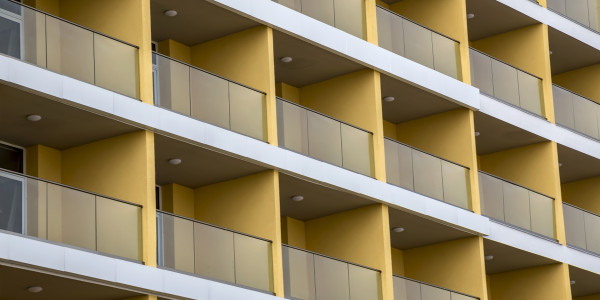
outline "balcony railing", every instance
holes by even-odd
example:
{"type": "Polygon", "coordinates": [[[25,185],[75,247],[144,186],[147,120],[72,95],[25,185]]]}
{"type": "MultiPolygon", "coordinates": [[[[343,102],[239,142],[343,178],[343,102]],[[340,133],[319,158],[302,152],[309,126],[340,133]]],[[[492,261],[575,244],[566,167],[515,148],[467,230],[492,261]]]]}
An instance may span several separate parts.
{"type": "Polygon", "coordinates": [[[547,0],[547,7],[552,10],[569,18],[583,25],[596,31],[600,31],[600,25],[599,21],[600,9],[599,11],[600,4],[600,0],[547,0]]]}
{"type": "Polygon", "coordinates": [[[373,157],[372,133],[337,120],[317,112],[280,98],[277,98],[277,107],[278,138],[279,146],[350,170],[368,176],[374,176],[373,157]]]}
{"type": "Polygon", "coordinates": [[[96,85],[137,99],[139,92],[138,73],[138,50],[137,46],[129,44],[43,12],[8,0],[0,0],[0,53],[76,79],[96,85]]]}
{"type": "Polygon", "coordinates": [[[0,171],[0,229],[99,252],[138,261],[142,259],[141,234],[141,206],[134,204],[87,192],[60,184],[14,173],[7,171],[0,171]]]}
{"type": "Polygon", "coordinates": [[[272,253],[272,245],[271,241],[172,214],[160,211],[157,213],[158,253],[158,262],[159,266],[195,274],[212,279],[235,284],[266,292],[273,292],[272,253]]]}
{"type": "Polygon", "coordinates": [[[484,93],[540,116],[544,117],[543,110],[543,103],[542,80],[535,76],[516,68],[479,51],[472,48],[470,50],[472,85],[478,88],[484,93]]]}
{"type": "Polygon", "coordinates": [[[475,300],[480,298],[449,290],[401,276],[394,275],[393,279],[394,295],[394,300],[468,300],[475,300]]]}
{"type": "Polygon", "coordinates": [[[600,254],[600,216],[569,204],[563,202],[563,211],[565,223],[566,236],[567,244],[589,251],[600,254]]]}
{"type": "Polygon", "coordinates": [[[482,204],[482,214],[494,219],[507,223],[548,238],[555,239],[555,228],[554,199],[500,178],[480,171],[479,175],[481,206],[482,204]]]}
{"type": "Polygon", "coordinates": [[[459,42],[425,27],[391,11],[377,5],[377,22],[379,46],[428,67],[459,80],[462,78],[459,42]]]}
{"type": "Polygon", "coordinates": [[[596,139],[600,139],[600,104],[561,87],[553,84],[553,92],[555,111],[556,123],[596,139]]]}
{"type": "Polygon", "coordinates": [[[316,253],[286,245],[283,245],[282,253],[283,259],[284,287],[285,298],[289,299],[336,300],[348,300],[352,299],[371,300],[378,300],[382,299],[380,271],[348,262],[332,258],[316,253]]]}
{"type": "Polygon", "coordinates": [[[470,190],[469,169],[465,167],[449,161],[440,158],[417,149],[385,137],[384,141],[386,164],[386,175],[388,183],[458,206],[466,209],[470,209],[470,190]]]}
{"type": "Polygon", "coordinates": [[[299,12],[315,19],[344,31],[360,38],[364,37],[363,24],[364,20],[363,13],[363,0],[271,0],[299,12]]]}
{"type": "Polygon", "coordinates": [[[154,83],[155,105],[189,116],[193,118],[261,140],[266,140],[267,134],[265,104],[265,93],[224,78],[188,64],[176,60],[158,53],[153,53],[154,83]]]}

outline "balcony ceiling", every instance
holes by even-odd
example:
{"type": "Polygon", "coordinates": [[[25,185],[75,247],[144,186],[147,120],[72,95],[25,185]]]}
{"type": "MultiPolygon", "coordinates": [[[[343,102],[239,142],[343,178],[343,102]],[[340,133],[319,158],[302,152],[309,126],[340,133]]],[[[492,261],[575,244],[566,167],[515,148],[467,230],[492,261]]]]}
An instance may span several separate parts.
{"type": "Polygon", "coordinates": [[[397,209],[389,208],[390,228],[401,227],[405,229],[402,233],[391,232],[390,234],[392,247],[403,250],[459,239],[473,236],[472,234],[441,224],[426,218],[415,215],[397,209]]]}
{"type": "Polygon", "coordinates": [[[489,261],[485,261],[486,272],[488,275],[522,269],[557,263],[556,261],[525,251],[486,239],[484,239],[484,256],[492,255],[494,258],[489,261]]]}
{"type": "Polygon", "coordinates": [[[467,21],[468,27],[468,35],[470,41],[474,41],[534,24],[538,24],[537,21],[494,0],[467,0],[467,13],[474,13],[475,17],[467,21]]]}
{"type": "Polygon", "coordinates": [[[588,66],[600,63],[600,51],[578,40],[550,27],[549,28],[549,47],[553,54],[550,56],[552,76],[558,74],[588,66]]]}
{"type": "Polygon", "coordinates": [[[547,140],[543,138],[510,124],[504,122],[479,112],[474,112],[475,127],[475,131],[480,132],[480,136],[476,137],[476,142],[477,154],[481,155],[537,143],[547,141],[547,140]]]}
{"type": "Polygon", "coordinates": [[[0,132],[0,140],[23,147],[39,144],[61,150],[103,139],[120,135],[139,130],[139,128],[77,108],[25,91],[0,83],[0,132]],[[37,122],[26,121],[26,116],[31,114],[38,114],[42,116],[42,120],[37,122]]]}
{"type": "Polygon", "coordinates": [[[243,17],[209,2],[202,0],[151,0],[152,40],[158,42],[169,38],[190,46],[198,44],[257,26],[259,23],[243,17]],[[167,10],[175,10],[179,13],[174,17],[166,17],[163,12],[167,10]]]}
{"type": "Polygon", "coordinates": [[[0,299],[10,299],[31,300],[35,299],[54,300],[91,300],[122,299],[144,295],[142,294],[110,287],[39,272],[5,266],[0,266],[0,299]],[[31,286],[41,286],[44,290],[39,293],[31,293],[26,290],[31,286]]]}
{"type": "Polygon", "coordinates": [[[301,87],[363,69],[363,66],[311,44],[278,31],[274,31],[274,49],[276,82],[284,82],[296,87],[301,87]],[[293,61],[289,63],[282,63],[279,58],[287,56],[292,57],[293,61]]]}
{"type": "Polygon", "coordinates": [[[569,270],[570,280],[574,280],[575,284],[571,285],[571,291],[573,297],[578,297],[591,295],[596,294],[600,294],[600,285],[597,283],[600,282],[600,275],[587,271],[571,266],[569,266],[569,270]]]}
{"type": "Polygon", "coordinates": [[[592,177],[600,176],[600,160],[577,151],[559,144],[558,147],[558,160],[563,165],[559,168],[561,183],[565,183],[584,179],[592,177]]]}
{"type": "Polygon", "coordinates": [[[156,184],[161,185],[175,183],[192,188],[203,186],[233,179],[267,170],[266,168],[217,152],[168,137],[159,134],[155,134],[155,154],[156,184]],[[172,165],[168,163],[168,159],[178,158],[183,161],[180,165],[172,165]]]}
{"type": "Polygon", "coordinates": [[[392,102],[382,101],[383,119],[396,124],[440,113],[460,108],[461,106],[421,89],[401,81],[382,74],[381,77],[382,97],[393,96],[397,99],[392,102]]]}

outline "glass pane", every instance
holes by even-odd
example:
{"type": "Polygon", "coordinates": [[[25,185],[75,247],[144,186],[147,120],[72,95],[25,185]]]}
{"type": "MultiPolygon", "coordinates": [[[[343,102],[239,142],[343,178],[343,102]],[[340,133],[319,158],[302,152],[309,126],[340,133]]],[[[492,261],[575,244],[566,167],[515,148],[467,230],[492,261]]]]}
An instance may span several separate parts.
{"type": "Polygon", "coordinates": [[[277,102],[278,141],[279,146],[294,151],[307,155],[308,155],[307,111],[295,105],[279,100],[277,102]]]}
{"type": "Polygon", "coordinates": [[[573,94],[563,89],[553,86],[554,109],[555,113],[556,123],[567,127],[575,130],[574,120],[573,109],[573,102],[572,98],[573,94]]]}
{"type": "Polygon", "coordinates": [[[497,98],[512,104],[516,106],[520,105],[519,99],[519,95],[517,75],[517,70],[514,68],[501,62],[492,59],[493,86],[494,92],[494,96],[497,98]]]}
{"type": "Polygon", "coordinates": [[[271,248],[271,244],[265,241],[238,234],[234,234],[235,254],[235,267],[236,283],[247,286],[266,291],[273,291],[272,281],[271,248]]]}
{"type": "Polygon", "coordinates": [[[503,182],[503,188],[505,216],[505,221],[510,224],[526,229],[531,230],[530,210],[529,201],[529,191],[521,187],[509,183],[503,182]]]}
{"type": "Polygon", "coordinates": [[[24,163],[23,154],[23,150],[21,149],[1,144],[0,142],[0,168],[16,172],[23,172],[23,161],[24,163]]]}
{"type": "Polygon", "coordinates": [[[0,229],[18,233],[23,233],[23,181],[17,177],[3,173],[0,173],[0,229]]]}
{"type": "Polygon", "coordinates": [[[92,250],[96,250],[95,197],[89,194],[71,189],[52,184],[48,184],[48,239],[54,241],[92,250]]]}
{"type": "Polygon", "coordinates": [[[24,42],[24,60],[28,62],[44,68],[46,67],[46,28],[45,15],[30,9],[23,9],[23,20],[24,42]]]}
{"type": "MultiPolygon", "coordinates": [[[[412,297],[414,298],[409,298],[407,294],[407,284],[410,282],[402,278],[396,277],[394,275],[393,280],[394,300],[403,300],[420,299],[420,290],[418,295],[414,296],[412,297]]],[[[418,285],[417,288],[419,288],[418,285]]]]}
{"type": "Polygon", "coordinates": [[[600,217],[587,213],[584,214],[584,215],[587,246],[587,250],[597,253],[600,253],[600,217]]]}
{"type": "Polygon", "coordinates": [[[141,208],[136,206],[104,198],[100,197],[96,197],[97,221],[97,251],[128,258],[135,260],[141,260],[141,208]]]}
{"type": "Polygon", "coordinates": [[[313,112],[307,111],[308,129],[308,139],[309,155],[315,158],[338,166],[342,166],[341,139],[341,130],[339,122],[313,112]]]}
{"type": "Polygon", "coordinates": [[[433,49],[431,31],[414,23],[405,20],[403,24],[404,28],[405,53],[405,57],[433,69],[433,49]]]}
{"type": "Polygon", "coordinates": [[[570,18],[582,24],[589,26],[588,5],[587,0],[565,0],[566,6],[566,15],[570,18]]]}
{"type": "Polygon", "coordinates": [[[275,2],[297,11],[301,11],[301,4],[302,0],[272,0],[275,2]]]}
{"type": "Polygon", "coordinates": [[[314,256],[315,264],[316,299],[326,299],[349,300],[348,264],[335,260],[319,256],[314,256]]]}
{"type": "Polygon", "coordinates": [[[158,63],[158,79],[159,85],[158,92],[160,96],[159,99],[159,106],[190,116],[190,68],[187,66],[161,56],[155,55],[158,63]]]}
{"type": "Polygon", "coordinates": [[[161,214],[162,222],[162,240],[163,266],[191,273],[194,273],[194,230],[192,221],[179,218],[164,214],[161,214]]]}
{"type": "Polygon", "coordinates": [[[315,300],[315,292],[314,263],[313,259],[314,255],[298,250],[286,247],[283,247],[282,251],[283,261],[285,298],[290,299],[294,299],[315,300]]]}
{"type": "Polygon", "coordinates": [[[547,7],[555,11],[564,15],[566,15],[566,3],[564,3],[568,0],[547,0],[547,7]]]}
{"type": "Polygon", "coordinates": [[[597,31],[600,31],[600,2],[597,0],[588,0],[589,22],[589,27],[597,31]]]}
{"type": "Polygon", "coordinates": [[[391,51],[395,51],[392,48],[392,41],[393,37],[391,24],[392,14],[381,8],[377,6],[376,11],[377,21],[378,41],[378,45],[383,48],[391,51]]]}
{"type": "Polygon", "coordinates": [[[233,233],[224,230],[198,223],[194,223],[194,243],[195,273],[203,276],[233,283],[235,283],[235,266],[233,233]]]}
{"type": "Polygon", "coordinates": [[[47,16],[46,21],[47,45],[47,65],[48,69],[73,78],[90,83],[94,83],[93,33],[84,29],[56,19],[47,16]]]}
{"type": "Polygon", "coordinates": [[[469,178],[469,171],[463,167],[442,160],[443,191],[443,201],[467,209],[469,209],[469,191],[468,186],[469,178]]]}
{"type": "Polygon", "coordinates": [[[541,116],[542,116],[542,87],[541,80],[535,77],[521,71],[517,69],[518,75],[518,84],[520,104],[522,108],[541,116]]]}
{"type": "Polygon", "coordinates": [[[46,228],[47,222],[47,183],[42,181],[26,178],[27,190],[27,235],[38,237],[43,239],[47,239],[47,232],[46,228]]]}
{"type": "Polygon", "coordinates": [[[94,33],[94,51],[96,84],[100,86],[130,97],[136,98],[138,95],[137,53],[137,49],[133,47],[103,36],[94,33]]]}
{"type": "Polygon", "coordinates": [[[494,95],[494,88],[493,84],[492,75],[491,59],[487,56],[474,50],[470,50],[471,67],[472,81],[472,85],[480,89],[480,91],[488,95],[494,95]]]}
{"type": "Polygon", "coordinates": [[[584,219],[584,212],[576,208],[567,205],[563,205],[563,211],[567,243],[568,244],[578,247],[582,249],[586,249],[586,237],[584,219]]]}
{"type": "Polygon", "coordinates": [[[380,276],[378,272],[364,268],[352,265],[348,265],[349,271],[350,299],[378,300],[381,299],[380,288],[380,276]]]}
{"type": "Polygon", "coordinates": [[[500,180],[486,174],[479,173],[479,177],[480,193],[480,197],[482,209],[482,213],[487,216],[499,220],[504,221],[504,209],[503,186],[503,182],[500,180]]]}
{"type": "Polygon", "coordinates": [[[262,140],[266,140],[266,123],[265,114],[266,116],[264,101],[265,96],[261,93],[255,91],[233,83],[229,83],[230,101],[230,114],[231,130],[262,140]]]}
{"type": "Polygon", "coordinates": [[[451,300],[450,297],[450,292],[446,290],[431,286],[423,284],[421,284],[421,293],[422,295],[421,300],[451,300]]]}
{"type": "Polygon", "coordinates": [[[21,59],[21,26],[19,22],[15,20],[6,18],[2,15],[0,15],[0,53],[19,59],[21,59]]]}
{"type": "Polygon", "coordinates": [[[555,237],[554,214],[554,200],[545,196],[530,191],[531,226],[531,230],[537,233],[553,238],[555,237]]]}
{"type": "Polygon", "coordinates": [[[335,21],[334,12],[334,0],[302,0],[302,13],[303,13],[315,19],[325,23],[329,25],[334,26],[334,19],[335,21]]]}
{"type": "Polygon", "coordinates": [[[7,0],[0,0],[0,9],[19,15],[21,11],[21,6],[15,3],[11,2],[7,0]]]}
{"type": "Polygon", "coordinates": [[[454,78],[459,79],[460,55],[459,45],[454,41],[436,33],[432,32],[433,50],[434,65],[434,69],[442,73],[454,78]]]}
{"type": "Polygon", "coordinates": [[[343,166],[347,169],[369,176],[373,175],[373,164],[372,141],[372,135],[368,133],[345,124],[341,124],[343,166]]]}
{"type": "Polygon", "coordinates": [[[411,148],[405,146],[395,142],[385,139],[384,142],[385,150],[387,182],[410,190],[414,190],[413,179],[412,152],[411,148]]]}
{"type": "Polygon", "coordinates": [[[443,199],[442,176],[442,171],[440,159],[419,151],[412,150],[413,162],[414,178],[415,192],[437,199],[443,199]]]}
{"type": "Polygon", "coordinates": [[[220,127],[230,129],[230,123],[229,82],[223,79],[199,70],[190,68],[191,88],[191,115],[195,118],[220,127]]]}
{"type": "Polygon", "coordinates": [[[599,137],[598,133],[598,129],[597,114],[598,105],[592,102],[577,95],[573,95],[573,103],[574,115],[578,117],[575,118],[575,130],[582,133],[595,138],[599,137]]]}
{"type": "Polygon", "coordinates": [[[363,25],[362,0],[335,0],[334,3],[335,23],[335,27],[347,32],[359,38],[363,38],[363,25]]]}

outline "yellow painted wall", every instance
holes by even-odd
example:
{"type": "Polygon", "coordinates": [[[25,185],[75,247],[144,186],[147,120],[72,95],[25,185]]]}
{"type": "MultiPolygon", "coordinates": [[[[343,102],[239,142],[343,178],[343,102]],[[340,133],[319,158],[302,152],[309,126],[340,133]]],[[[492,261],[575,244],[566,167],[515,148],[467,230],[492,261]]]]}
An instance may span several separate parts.
{"type": "Polygon", "coordinates": [[[404,266],[405,276],[414,279],[446,288],[478,297],[483,300],[487,298],[486,292],[485,269],[483,255],[483,241],[481,237],[470,237],[452,241],[410,249],[404,250],[404,266]]]}
{"type": "Polygon", "coordinates": [[[600,82],[600,64],[590,66],[586,67],[555,75],[552,78],[553,82],[558,85],[600,103],[600,90],[598,87],[598,82],[600,82]]]}
{"type": "Polygon", "coordinates": [[[491,294],[489,299],[498,300],[571,300],[571,293],[567,265],[563,264],[555,264],[544,266],[536,267],[490,275],[491,294]]]}
{"type": "Polygon", "coordinates": [[[594,177],[564,184],[561,185],[562,197],[563,201],[600,215],[600,177],[594,177]]]}
{"type": "Polygon", "coordinates": [[[289,101],[299,104],[300,102],[300,91],[298,88],[282,82],[278,82],[280,83],[276,83],[276,94],[277,96],[289,101]]]}
{"type": "Polygon", "coordinates": [[[305,224],[303,221],[299,220],[289,217],[281,217],[282,235],[282,243],[295,247],[300,248],[306,249],[306,237],[305,224]]]}
{"type": "Polygon", "coordinates": [[[40,178],[56,182],[61,182],[61,153],[59,150],[41,145],[35,145],[26,148],[25,154],[26,156],[26,174],[40,178]]]}
{"type": "Polygon", "coordinates": [[[60,13],[60,5],[59,0],[24,0],[23,3],[29,6],[34,7],[48,13],[55,15],[59,15],[60,13]]]}
{"type": "Polygon", "coordinates": [[[392,248],[391,250],[392,262],[392,271],[394,275],[405,276],[404,265],[404,254],[402,250],[396,248],[392,248]]]}
{"type": "Polygon", "coordinates": [[[501,34],[471,42],[472,47],[536,76],[542,78],[544,102],[542,110],[546,118],[554,123],[554,114],[552,98],[552,82],[550,65],[549,50],[548,27],[542,24],[528,26],[501,34]]]}
{"type": "Polygon", "coordinates": [[[596,295],[591,295],[579,297],[573,297],[573,300],[600,300],[600,294],[594,294],[596,295]]]}
{"type": "Polygon", "coordinates": [[[163,41],[158,42],[158,52],[180,61],[190,64],[192,63],[191,56],[191,47],[171,39],[168,39],[163,41]]]}
{"type": "Polygon", "coordinates": [[[397,128],[396,124],[390,122],[385,120],[383,120],[383,126],[384,136],[392,139],[397,140],[398,139],[397,132],[397,128]]]}
{"type": "Polygon", "coordinates": [[[195,202],[194,189],[190,188],[178,184],[173,183],[161,186],[161,200],[162,210],[176,214],[182,216],[193,219],[195,216],[195,202]]]}

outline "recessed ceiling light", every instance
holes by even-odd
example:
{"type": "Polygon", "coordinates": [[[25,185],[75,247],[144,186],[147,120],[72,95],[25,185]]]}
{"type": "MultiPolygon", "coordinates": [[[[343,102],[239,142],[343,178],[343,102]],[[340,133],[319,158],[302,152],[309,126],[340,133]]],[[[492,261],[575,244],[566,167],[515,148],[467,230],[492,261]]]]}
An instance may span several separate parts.
{"type": "Polygon", "coordinates": [[[395,101],[395,97],[391,96],[387,96],[383,98],[383,101],[387,102],[391,102],[395,101]]]}
{"type": "Polygon", "coordinates": [[[466,17],[468,18],[466,19],[472,19],[476,16],[475,15],[474,13],[467,13],[466,17]]]}
{"type": "Polygon", "coordinates": [[[179,13],[175,10],[166,10],[163,12],[165,16],[172,17],[176,16],[179,13]]]}
{"type": "Polygon", "coordinates": [[[572,285],[573,285],[577,282],[575,280],[571,280],[570,283],[572,285]]]}
{"type": "Polygon", "coordinates": [[[169,164],[174,165],[178,165],[182,163],[182,160],[178,158],[173,158],[168,160],[169,164]]]}
{"type": "Polygon", "coordinates": [[[284,56],[286,57],[282,57],[281,56],[280,61],[284,63],[289,63],[293,61],[293,58],[288,56],[284,56]]]}
{"type": "Polygon", "coordinates": [[[549,53],[551,56],[553,53],[553,51],[550,50],[549,53]]]}
{"type": "Polygon", "coordinates": [[[41,286],[31,286],[27,288],[27,291],[33,293],[38,293],[44,290],[43,289],[41,286]]]}
{"type": "Polygon", "coordinates": [[[475,131],[474,133],[475,137],[476,137],[480,136],[480,132],[479,131],[475,131]]]}
{"type": "Polygon", "coordinates": [[[40,121],[43,118],[40,115],[32,114],[26,117],[27,120],[34,122],[40,121]]]}
{"type": "Polygon", "coordinates": [[[558,165],[560,167],[562,167],[562,163],[559,162],[558,165]]]}
{"type": "Polygon", "coordinates": [[[492,255],[487,255],[484,257],[485,261],[490,261],[494,259],[494,256],[492,255]]]}
{"type": "Polygon", "coordinates": [[[396,233],[400,233],[406,230],[402,227],[394,227],[393,229],[392,227],[392,231],[396,233]]]}
{"type": "Polygon", "coordinates": [[[295,196],[291,196],[290,199],[294,201],[299,202],[304,200],[304,197],[301,195],[293,195],[295,196]]]}

